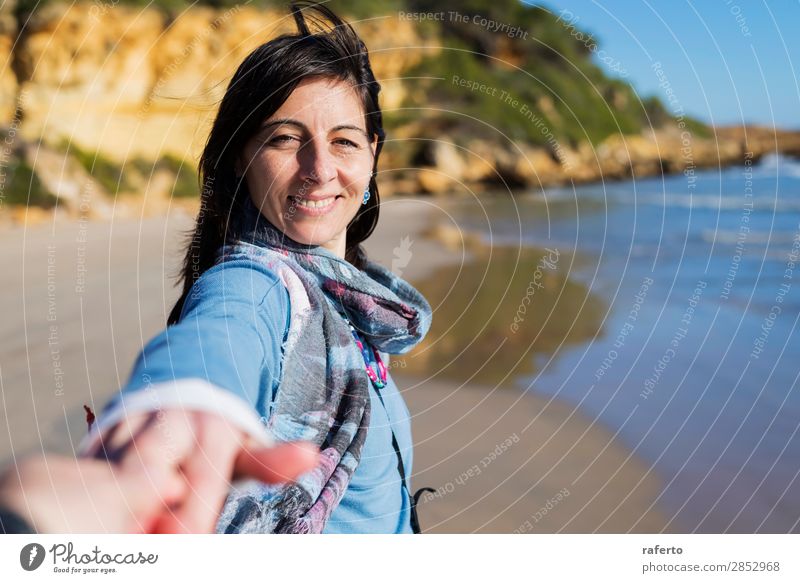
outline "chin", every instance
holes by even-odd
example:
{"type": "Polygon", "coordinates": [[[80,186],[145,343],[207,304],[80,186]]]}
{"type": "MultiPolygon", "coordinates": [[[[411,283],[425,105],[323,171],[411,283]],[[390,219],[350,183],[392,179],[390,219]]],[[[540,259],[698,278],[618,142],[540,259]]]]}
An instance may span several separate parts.
{"type": "Polygon", "coordinates": [[[292,232],[291,238],[300,244],[319,246],[324,245],[330,241],[333,237],[333,234],[327,232],[327,229],[301,228],[300,229],[294,228],[292,232]]]}

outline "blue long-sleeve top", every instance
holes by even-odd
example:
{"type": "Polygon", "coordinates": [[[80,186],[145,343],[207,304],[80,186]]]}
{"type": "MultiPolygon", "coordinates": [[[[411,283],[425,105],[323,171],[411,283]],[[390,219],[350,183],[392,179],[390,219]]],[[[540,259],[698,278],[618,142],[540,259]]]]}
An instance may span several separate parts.
{"type": "MultiPolygon", "coordinates": [[[[213,266],[201,275],[190,290],[179,322],[167,328],[147,343],[136,361],[128,381],[98,416],[95,437],[114,424],[125,414],[170,407],[183,407],[217,412],[250,434],[257,436],[269,416],[271,404],[280,388],[282,360],[281,346],[288,332],[291,315],[288,291],[274,272],[252,260],[238,259],[213,266]]],[[[410,498],[401,481],[391,431],[395,432],[409,483],[413,460],[410,415],[398,388],[389,373],[386,386],[381,389],[385,408],[370,381],[371,416],[361,460],[340,503],[333,512],[323,533],[410,533],[410,498]]],[[[81,449],[88,450],[93,440],[87,437],[81,449]]],[[[381,354],[387,364],[389,355],[381,354]]]]}

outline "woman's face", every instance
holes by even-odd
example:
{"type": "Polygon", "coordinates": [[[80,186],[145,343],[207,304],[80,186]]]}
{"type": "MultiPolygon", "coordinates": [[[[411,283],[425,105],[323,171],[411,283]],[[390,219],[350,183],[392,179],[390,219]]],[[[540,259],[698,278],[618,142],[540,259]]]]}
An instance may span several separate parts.
{"type": "Polygon", "coordinates": [[[277,111],[263,123],[261,129],[248,141],[237,161],[237,174],[244,174],[252,200],[264,216],[291,239],[299,243],[323,246],[341,257],[345,256],[346,228],[358,211],[371,176],[377,136],[371,141],[367,134],[363,107],[353,87],[345,82],[324,78],[313,78],[302,81],[277,111]]]}

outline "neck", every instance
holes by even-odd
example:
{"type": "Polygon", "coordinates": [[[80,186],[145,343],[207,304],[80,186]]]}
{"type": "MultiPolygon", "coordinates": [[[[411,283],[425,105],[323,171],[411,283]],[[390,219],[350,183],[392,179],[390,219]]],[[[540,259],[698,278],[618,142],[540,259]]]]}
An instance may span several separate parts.
{"type": "Polygon", "coordinates": [[[324,248],[330,251],[341,259],[345,259],[346,253],[346,230],[338,236],[328,242],[321,245],[324,248]]]}

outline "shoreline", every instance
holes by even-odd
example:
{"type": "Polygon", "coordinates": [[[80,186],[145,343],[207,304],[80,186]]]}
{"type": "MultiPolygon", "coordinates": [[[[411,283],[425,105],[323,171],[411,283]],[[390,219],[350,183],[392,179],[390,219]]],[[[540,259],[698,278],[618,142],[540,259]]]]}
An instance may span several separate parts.
{"type": "MultiPolygon", "coordinates": [[[[448,533],[453,532],[662,532],[668,521],[658,507],[648,509],[661,491],[663,481],[646,462],[613,436],[613,431],[597,420],[593,421],[566,401],[519,389],[510,382],[497,387],[415,376],[389,365],[411,413],[415,452],[410,482],[413,490],[427,485],[438,491],[421,495],[419,506],[420,519],[424,532],[448,533]],[[502,455],[492,455],[499,446],[502,455]]],[[[395,197],[374,236],[365,243],[370,257],[390,268],[399,255],[406,263],[399,274],[413,284],[446,266],[467,264],[478,251],[479,239],[454,227],[442,226],[435,214],[436,205],[418,197],[395,197]],[[396,252],[404,247],[395,244],[407,236],[413,241],[406,253],[396,252]]]]}

